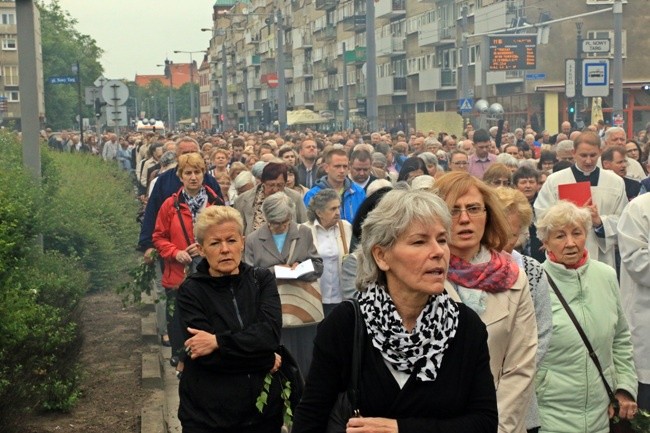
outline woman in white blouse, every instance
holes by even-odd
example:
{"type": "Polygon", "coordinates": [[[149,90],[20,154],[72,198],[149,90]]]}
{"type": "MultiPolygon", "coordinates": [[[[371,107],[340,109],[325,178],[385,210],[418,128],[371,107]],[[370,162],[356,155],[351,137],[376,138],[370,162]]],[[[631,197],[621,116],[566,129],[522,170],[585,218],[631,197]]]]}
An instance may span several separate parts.
{"type": "Polygon", "coordinates": [[[313,197],[308,208],[308,217],[309,221],[306,225],[311,229],[314,242],[319,254],[323,260],[323,273],[320,279],[320,283],[325,317],[343,300],[341,289],[341,266],[343,258],[349,254],[349,250],[352,230],[350,223],[340,218],[340,197],[334,189],[324,189],[313,197]]]}

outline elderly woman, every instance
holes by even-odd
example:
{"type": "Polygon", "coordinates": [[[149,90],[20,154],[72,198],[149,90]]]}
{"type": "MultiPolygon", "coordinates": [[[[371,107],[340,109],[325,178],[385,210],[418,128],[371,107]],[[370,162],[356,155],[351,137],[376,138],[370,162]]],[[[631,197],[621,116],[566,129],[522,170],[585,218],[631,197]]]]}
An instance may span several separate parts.
{"type": "Polygon", "coordinates": [[[215,178],[222,174],[228,174],[228,169],[229,155],[227,150],[220,148],[216,148],[211,151],[210,156],[213,167],[211,173],[215,178]]]}
{"type": "Polygon", "coordinates": [[[483,182],[491,186],[496,187],[502,186],[506,187],[510,187],[512,184],[512,173],[510,169],[505,164],[497,163],[493,163],[485,172],[483,178],[483,182]]]}
{"type": "Polygon", "coordinates": [[[271,162],[265,165],[261,171],[261,182],[257,187],[238,196],[234,206],[241,213],[244,220],[244,233],[248,235],[264,225],[267,221],[262,210],[262,206],[267,197],[277,192],[283,192],[293,201],[295,210],[294,217],[294,221],[298,223],[303,223],[307,221],[306,209],[301,195],[293,190],[286,188],[288,173],[286,164],[271,162]]]}
{"type": "Polygon", "coordinates": [[[334,189],[324,189],[315,195],[310,202],[308,212],[309,223],[305,225],[311,229],[313,239],[319,255],[323,260],[323,273],[320,280],[320,285],[324,312],[325,316],[329,315],[334,308],[343,300],[341,282],[341,271],[343,258],[349,254],[352,231],[352,227],[350,223],[340,218],[340,196],[334,189]]]}
{"type": "MultiPolygon", "coordinates": [[[[286,194],[282,192],[277,192],[266,198],[262,206],[266,223],[246,238],[245,262],[253,266],[267,268],[273,272],[275,266],[284,266],[294,268],[301,263],[311,259],[315,272],[307,273],[298,279],[307,282],[315,282],[321,275],[323,271],[323,262],[314,244],[311,231],[307,226],[295,224],[295,202],[286,194]]],[[[311,362],[313,342],[316,329],[315,324],[298,327],[284,328],[282,335],[282,342],[294,356],[302,371],[307,371],[311,362]]]]}
{"type": "MultiPolygon", "coordinates": [[[[618,416],[628,420],[636,414],[637,377],[633,360],[631,338],[621,305],[617,278],[614,268],[590,258],[585,246],[588,233],[591,229],[591,215],[588,209],[579,208],[569,202],[561,201],[554,206],[550,207],[537,224],[537,232],[547,251],[547,259],[542,266],[546,271],[551,285],[555,284],[585,332],[620,407],[618,416]]],[[[550,346],[546,356],[539,366],[536,378],[536,385],[542,431],[555,432],[562,431],[609,432],[609,419],[614,415],[612,405],[598,371],[573,323],[569,318],[556,293],[552,292],[553,329],[550,346]]]]}
{"type": "Polygon", "coordinates": [[[282,424],[282,403],[279,379],[274,374],[265,410],[260,413],[255,405],[267,373],[277,371],[282,361],[276,353],[280,341],[281,318],[280,302],[274,277],[268,270],[254,268],[241,261],[244,248],[243,225],[241,217],[237,211],[229,207],[215,206],[207,209],[200,214],[194,228],[199,250],[205,259],[198,265],[196,272],[183,282],[179,290],[177,307],[185,338],[184,345],[188,354],[184,372],[179,385],[180,404],[178,414],[184,433],[231,432],[278,433],[282,424]]]}
{"type": "MultiPolygon", "coordinates": [[[[552,318],[548,282],[546,275],[540,263],[533,258],[519,253],[515,248],[521,247],[525,242],[529,234],[528,229],[533,217],[532,208],[524,194],[516,189],[499,187],[495,191],[502,205],[508,221],[510,239],[504,248],[505,252],[510,253],[520,267],[527,275],[535,311],[538,335],[538,345],[536,357],[536,365],[539,366],[545,356],[549,346],[552,329],[552,318]]],[[[538,409],[536,396],[533,394],[526,421],[526,428],[529,433],[538,431],[540,426],[538,409]]]]}
{"type": "Polygon", "coordinates": [[[173,307],[179,285],[184,279],[187,273],[191,272],[193,265],[201,259],[199,247],[193,236],[193,227],[198,215],[205,207],[215,203],[220,203],[220,199],[213,190],[202,184],[206,169],[204,160],[199,153],[190,153],[179,156],[176,172],[183,185],[177,192],[163,202],[158,212],[152,238],[153,243],[164,263],[164,271],[162,277],[162,285],[166,291],[168,333],[172,349],[172,357],[170,362],[180,373],[183,369],[183,365],[180,359],[182,344],[181,329],[173,307]]]}
{"type": "MultiPolygon", "coordinates": [[[[361,417],[349,418],[346,431],[407,433],[448,432],[496,432],[497,424],[495,393],[490,372],[485,326],[469,308],[453,301],[447,293],[445,280],[450,253],[448,243],[451,218],[443,201],[429,191],[389,191],[365,220],[362,233],[357,284],[365,341],[358,347],[363,361],[358,383],[358,407],[361,417]]],[[[354,305],[346,301],[321,323],[314,344],[314,358],[301,401],[296,411],[293,433],[325,431],[329,416],[338,394],[349,387],[355,325],[354,305]]]]}
{"type": "Polygon", "coordinates": [[[491,369],[497,391],[497,401],[499,409],[499,431],[523,433],[526,429],[526,415],[533,390],[533,380],[537,347],[537,332],[534,309],[527,278],[510,255],[502,251],[508,240],[508,222],[493,189],[478,179],[465,172],[451,172],[441,177],[436,183],[436,187],[451,210],[452,220],[451,235],[449,243],[451,254],[449,276],[461,300],[477,313],[487,326],[491,369]]]}
{"type": "Polygon", "coordinates": [[[308,189],[300,183],[299,178],[299,174],[298,170],[296,166],[287,165],[287,181],[286,188],[287,188],[299,193],[303,198],[308,189]]]}

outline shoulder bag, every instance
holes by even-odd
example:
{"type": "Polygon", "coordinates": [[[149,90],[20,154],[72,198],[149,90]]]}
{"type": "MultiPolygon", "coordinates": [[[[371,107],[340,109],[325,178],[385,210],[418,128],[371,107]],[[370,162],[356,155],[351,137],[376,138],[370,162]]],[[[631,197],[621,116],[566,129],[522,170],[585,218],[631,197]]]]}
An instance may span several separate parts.
{"type": "MultiPolygon", "coordinates": [[[[178,199],[176,199],[174,204],[179,220],[179,222],[188,246],[192,244],[190,237],[184,223],[183,217],[180,208],[180,204],[178,199]]],[[[184,272],[186,277],[196,272],[196,268],[203,258],[200,254],[199,256],[192,257],[192,262],[184,267],[184,272]]]]}
{"type": "Polygon", "coordinates": [[[580,336],[588,352],[598,371],[607,393],[610,401],[613,406],[615,413],[615,417],[610,419],[610,433],[636,433],[632,428],[629,420],[619,419],[614,423],[614,418],[618,418],[618,402],[612,389],[605,377],[599,360],[587,336],[578,321],[573,312],[561,293],[550,275],[546,272],[549,283],[576,329],[580,336]]]}
{"type": "Polygon", "coordinates": [[[326,433],[345,433],[348,420],[354,417],[361,417],[358,401],[359,399],[359,378],[361,370],[363,354],[365,347],[365,325],[357,299],[351,299],[344,302],[350,302],[353,304],[355,321],[353,339],[350,383],[347,390],[339,394],[337,399],[330,414],[329,421],[327,426],[326,433]]]}
{"type": "MultiPolygon", "coordinates": [[[[278,291],[281,300],[282,308],[282,320],[284,328],[299,327],[318,323],[323,320],[324,316],[321,291],[318,281],[309,282],[296,279],[276,279],[278,291]]],[[[297,239],[292,239],[287,263],[291,263],[293,258],[297,239]]]]}

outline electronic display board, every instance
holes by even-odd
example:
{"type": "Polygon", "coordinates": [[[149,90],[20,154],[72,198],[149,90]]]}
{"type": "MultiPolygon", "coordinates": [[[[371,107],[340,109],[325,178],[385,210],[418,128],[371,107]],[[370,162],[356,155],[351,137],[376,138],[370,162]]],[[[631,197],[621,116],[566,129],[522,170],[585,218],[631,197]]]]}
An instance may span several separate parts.
{"type": "Polygon", "coordinates": [[[536,35],[503,35],[489,37],[489,70],[493,71],[516,70],[532,70],[536,69],[536,35]]]}

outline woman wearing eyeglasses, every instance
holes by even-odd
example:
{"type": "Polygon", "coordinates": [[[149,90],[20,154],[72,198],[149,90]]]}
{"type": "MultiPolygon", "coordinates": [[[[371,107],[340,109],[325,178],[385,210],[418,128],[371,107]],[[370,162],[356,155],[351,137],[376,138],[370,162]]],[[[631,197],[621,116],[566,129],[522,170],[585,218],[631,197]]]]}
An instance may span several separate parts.
{"type": "Polygon", "coordinates": [[[535,315],[527,278],[510,255],[502,251],[508,240],[508,222],[498,198],[492,188],[467,173],[453,172],[444,175],[436,183],[436,188],[449,207],[452,215],[450,246],[451,255],[448,278],[454,287],[460,300],[476,312],[487,326],[491,369],[497,393],[500,432],[526,432],[526,415],[533,390],[533,380],[538,339],[535,315]]]}

